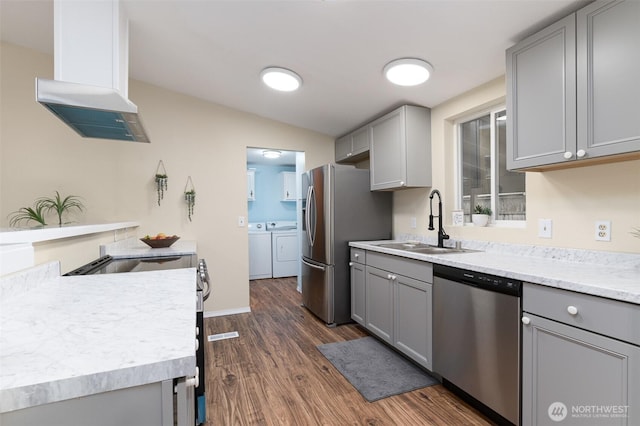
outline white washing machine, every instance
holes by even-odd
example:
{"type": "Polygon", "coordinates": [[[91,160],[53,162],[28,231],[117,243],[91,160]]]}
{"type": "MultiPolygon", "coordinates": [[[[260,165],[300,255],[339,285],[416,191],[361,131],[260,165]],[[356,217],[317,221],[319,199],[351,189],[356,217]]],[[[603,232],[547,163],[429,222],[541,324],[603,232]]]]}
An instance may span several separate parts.
{"type": "Polygon", "coordinates": [[[260,223],[248,223],[249,253],[249,280],[257,279],[272,278],[272,233],[266,229],[266,225],[264,222],[260,223]]]}
{"type": "Polygon", "coordinates": [[[300,259],[298,238],[297,221],[272,221],[266,223],[267,231],[271,231],[272,237],[272,272],[274,278],[282,277],[297,276],[300,259]]]}

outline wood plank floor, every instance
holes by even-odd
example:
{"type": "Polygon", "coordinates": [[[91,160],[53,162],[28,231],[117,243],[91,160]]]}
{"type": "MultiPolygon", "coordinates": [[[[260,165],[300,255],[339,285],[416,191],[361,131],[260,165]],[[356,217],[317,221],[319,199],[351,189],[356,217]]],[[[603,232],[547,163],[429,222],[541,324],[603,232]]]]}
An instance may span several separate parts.
{"type": "Polygon", "coordinates": [[[235,425],[487,425],[493,424],[476,411],[440,385],[426,388],[368,403],[315,347],[320,344],[354,339],[367,335],[365,330],[354,324],[329,328],[301,306],[301,296],[296,290],[295,278],[250,281],[251,313],[209,318],[205,319],[206,336],[219,333],[237,331],[240,337],[206,343],[207,377],[206,381],[208,426],[235,425]]]}

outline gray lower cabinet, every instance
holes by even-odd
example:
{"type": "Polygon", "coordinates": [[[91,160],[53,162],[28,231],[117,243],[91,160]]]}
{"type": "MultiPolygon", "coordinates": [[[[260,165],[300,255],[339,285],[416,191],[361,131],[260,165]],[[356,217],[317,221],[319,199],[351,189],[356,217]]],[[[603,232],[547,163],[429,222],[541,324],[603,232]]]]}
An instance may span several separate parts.
{"type": "Polygon", "coordinates": [[[371,177],[371,190],[388,190],[431,186],[431,134],[430,109],[422,107],[405,105],[379,118],[371,123],[370,165],[371,177]]]}
{"type": "Polygon", "coordinates": [[[370,266],[366,266],[366,328],[370,331],[389,344],[393,344],[393,285],[393,273],[370,266]]]}
{"type": "Polygon", "coordinates": [[[596,158],[599,162],[640,157],[640,86],[636,81],[640,71],[640,49],[636,46],[640,36],[640,2],[632,0],[611,0],[594,2],[524,40],[507,50],[507,168],[537,170],[566,167],[592,163],[596,158]]]}
{"type": "Polygon", "coordinates": [[[522,425],[578,425],[583,426],[636,425],[640,416],[640,334],[640,309],[635,305],[526,283],[523,290],[522,361],[522,425]]]}
{"type": "MultiPolygon", "coordinates": [[[[367,251],[364,281],[364,327],[369,331],[419,364],[429,369],[432,368],[432,268],[431,263],[396,256],[367,251]]],[[[357,318],[363,316],[356,313],[357,309],[362,309],[362,291],[357,290],[361,284],[357,270],[360,264],[352,263],[352,293],[358,300],[352,300],[352,318],[359,322],[357,318]]]]}
{"type": "Polygon", "coordinates": [[[395,282],[394,305],[394,346],[418,363],[432,370],[432,349],[431,345],[432,315],[431,309],[432,303],[432,284],[401,275],[397,275],[395,282]]]}
{"type": "MultiPolygon", "coordinates": [[[[84,426],[88,425],[97,426],[120,426],[125,425],[148,426],[174,426],[174,388],[172,379],[166,381],[112,391],[41,405],[0,414],[0,424],[5,426],[44,425],[84,426]]],[[[188,422],[178,422],[177,424],[186,426],[188,422]]]]}
{"type": "Polygon", "coordinates": [[[362,326],[366,326],[366,280],[365,251],[363,250],[351,248],[350,272],[351,294],[351,318],[362,326]]]}

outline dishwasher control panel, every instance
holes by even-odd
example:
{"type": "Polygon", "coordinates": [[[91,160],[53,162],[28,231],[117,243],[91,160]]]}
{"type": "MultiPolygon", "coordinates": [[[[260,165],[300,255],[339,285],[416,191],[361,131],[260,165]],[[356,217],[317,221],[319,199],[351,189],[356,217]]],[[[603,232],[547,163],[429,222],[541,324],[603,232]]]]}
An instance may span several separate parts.
{"type": "Polygon", "coordinates": [[[516,296],[521,296],[522,290],[522,281],[510,278],[504,277],[473,271],[442,265],[435,264],[433,268],[433,275],[439,277],[481,288],[516,296]]]}

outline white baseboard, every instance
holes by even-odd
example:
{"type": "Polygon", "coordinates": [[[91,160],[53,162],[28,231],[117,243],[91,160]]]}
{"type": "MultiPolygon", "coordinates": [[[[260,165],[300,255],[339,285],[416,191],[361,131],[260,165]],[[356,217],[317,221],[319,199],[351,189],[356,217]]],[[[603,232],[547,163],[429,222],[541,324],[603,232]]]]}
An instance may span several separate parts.
{"type": "Polygon", "coordinates": [[[246,313],[250,313],[251,311],[250,307],[245,307],[243,308],[231,309],[216,311],[205,311],[203,315],[205,317],[203,318],[214,317],[232,315],[246,313]]]}

